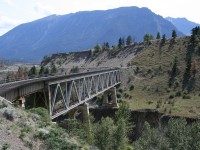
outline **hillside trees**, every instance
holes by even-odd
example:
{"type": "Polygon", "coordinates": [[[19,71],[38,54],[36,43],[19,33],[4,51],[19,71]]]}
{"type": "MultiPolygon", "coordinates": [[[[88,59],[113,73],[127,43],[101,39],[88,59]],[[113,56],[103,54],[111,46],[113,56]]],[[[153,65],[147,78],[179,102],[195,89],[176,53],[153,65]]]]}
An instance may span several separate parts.
{"type": "Polygon", "coordinates": [[[162,45],[165,44],[166,40],[166,36],[167,35],[163,34],[161,42],[162,45]]]}
{"type": "Polygon", "coordinates": [[[129,121],[130,117],[130,112],[128,104],[124,102],[123,101],[120,105],[120,107],[115,116],[115,118],[114,120],[110,118],[102,118],[100,122],[96,124],[95,123],[93,128],[94,136],[94,142],[95,144],[100,150],[111,149],[119,150],[126,149],[126,148],[128,144],[128,133],[129,135],[132,127],[132,126],[129,121]]]}
{"type": "Polygon", "coordinates": [[[151,128],[149,124],[145,123],[141,137],[136,141],[133,144],[135,149],[140,150],[154,149],[159,150],[166,150],[170,149],[175,150],[199,150],[200,146],[200,140],[199,142],[200,132],[200,122],[194,122],[190,125],[187,124],[186,120],[181,118],[177,119],[171,118],[168,123],[168,125],[165,129],[157,128],[151,128]]]}
{"type": "Polygon", "coordinates": [[[145,34],[144,37],[144,42],[149,45],[152,39],[153,40],[154,39],[153,35],[149,34],[145,34]]]}
{"type": "Polygon", "coordinates": [[[177,57],[175,57],[172,69],[170,75],[169,83],[169,87],[171,87],[174,83],[176,77],[178,73],[178,69],[177,65],[178,61],[177,57]]]}
{"type": "Polygon", "coordinates": [[[191,32],[192,32],[190,40],[193,46],[197,46],[196,45],[200,39],[200,26],[196,26],[198,27],[193,28],[191,32]]]}
{"type": "Polygon", "coordinates": [[[193,54],[195,50],[195,48],[198,43],[200,39],[200,27],[196,27],[192,29],[192,33],[190,39],[190,45],[188,47],[186,55],[186,66],[185,71],[183,77],[182,88],[183,90],[187,87],[188,92],[192,91],[194,87],[195,83],[195,77],[197,70],[197,64],[195,60],[193,60],[193,54]]]}
{"type": "Polygon", "coordinates": [[[133,40],[132,42],[132,37],[133,36],[129,35],[126,40],[126,45],[128,45],[128,46],[132,44],[133,40]]]}
{"type": "Polygon", "coordinates": [[[98,53],[101,49],[101,46],[98,44],[96,44],[94,48],[94,53],[98,53]]]}
{"type": "Polygon", "coordinates": [[[37,70],[35,65],[32,67],[31,68],[28,73],[28,76],[33,76],[37,75],[37,70]]]}
{"type": "Polygon", "coordinates": [[[175,30],[173,30],[172,33],[172,37],[174,40],[177,36],[177,34],[175,30]]]}

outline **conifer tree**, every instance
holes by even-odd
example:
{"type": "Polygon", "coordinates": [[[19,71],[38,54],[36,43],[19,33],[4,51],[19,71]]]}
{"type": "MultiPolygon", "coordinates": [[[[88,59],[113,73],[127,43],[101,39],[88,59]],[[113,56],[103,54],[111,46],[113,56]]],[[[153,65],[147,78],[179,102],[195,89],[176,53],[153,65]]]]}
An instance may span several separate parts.
{"type": "Polygon", "coordinates": [[[177,36],[177,34],[175,30],[173,30],[172,33],[172,37],[174,40],[177,36]]]}
{"type": "Polygon", "coordinates": [[[132,43],[132,37],[133,36],[129,35],[126,40],[126,45],[131,45],[132,43]]]}
{"type": "Polygon", "coordinates": [[[156,38],[157,40],[160,39],[160,32],[158,32],[156,38]]]}

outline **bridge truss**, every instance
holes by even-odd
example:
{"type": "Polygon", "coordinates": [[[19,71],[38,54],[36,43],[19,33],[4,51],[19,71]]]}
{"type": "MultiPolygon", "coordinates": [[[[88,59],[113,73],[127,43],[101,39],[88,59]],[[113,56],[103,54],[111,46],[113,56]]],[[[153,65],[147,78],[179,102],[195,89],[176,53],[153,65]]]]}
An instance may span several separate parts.
{"type": "Polygon", "coordinates": [[[53,119],[61,115],[66,113],[70,110],[78,106],[79,105],[84,103],[98,95],[106,91],[119,84],[120,84],[120,74],[119,70],[109,70],[111,71],[107,71],[99,73],[95,73],[76,77],[72,77],[67,79],[50,82],[48,83],[49,99],[49,109],[51,118],[53,119]]]}

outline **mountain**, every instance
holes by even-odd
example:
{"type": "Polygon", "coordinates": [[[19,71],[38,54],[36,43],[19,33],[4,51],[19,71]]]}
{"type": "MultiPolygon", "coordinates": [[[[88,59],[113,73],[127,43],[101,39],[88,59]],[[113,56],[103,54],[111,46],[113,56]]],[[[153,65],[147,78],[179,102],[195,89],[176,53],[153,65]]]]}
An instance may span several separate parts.
{"type": "Polygon", "coordinates": [[[40,61],[44,55],[47,55],[52,53],[63,52],[76,51],[93,48],[96,43],[110,42],[110,45],[117,44],[119,37],[125,37],[132,34],[136,41],[142,41],[144,34],[149,33],[155,36],[158,31],[162,34],[166,34],[168,38],[171,34],[172,30],[176,29],[179,36],[184,35],[180,32],[179,32],[175,26],[161,16],[157,15],[147,8],[129,7],[120,8],[102,11],[86,11],[68,14],[66,15],[54,15],[44,18],[28,23],[20,25],[0,37],[0,56],[8,59],[32,62],[40,61]]]}
{"type": "Polygon", "coordinates": [[[186,35],[190,35],[191,33],[191,29],[197,26],[200,26],[200,24],[187,20],[189,19],[183,18],[177,18],[167,17],[166,19],[172,23],[177,29],[186,35]]]}

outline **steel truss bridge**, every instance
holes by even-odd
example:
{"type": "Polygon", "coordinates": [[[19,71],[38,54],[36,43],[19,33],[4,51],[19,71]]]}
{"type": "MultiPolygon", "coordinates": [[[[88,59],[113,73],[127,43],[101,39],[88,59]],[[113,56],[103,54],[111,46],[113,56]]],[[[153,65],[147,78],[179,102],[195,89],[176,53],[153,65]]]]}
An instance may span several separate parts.
{"type": "Polygon", "coordinates": [[[39,93],[43,95],[41,101],[44,101],[49,111],[51,118],[53,119],[61,115],[65,114],[72,109],[80,105],[85,103],[100,94],[105,93],[104,98],[105,99],[103,103],[108,103],[107,93],[111,90],[112,99],[111,103],[115,103],[113,106],[117,103],[116,96],[116,91],[115,86],[120,84],[120,73],[119,69],[113,68],[115,69],[108,69],[104,70],[73,74],[67,75],[59,75],[43,77],[39,77],[37,78],[18,81],[8,83],[0,84],[0,96],[1,96],[11,102],[22,99],[22,98],[39,93]]]}

